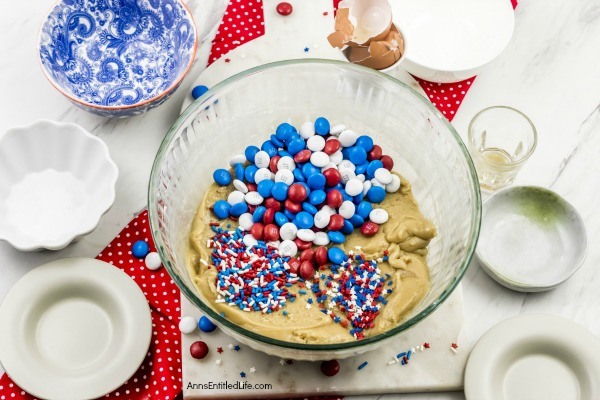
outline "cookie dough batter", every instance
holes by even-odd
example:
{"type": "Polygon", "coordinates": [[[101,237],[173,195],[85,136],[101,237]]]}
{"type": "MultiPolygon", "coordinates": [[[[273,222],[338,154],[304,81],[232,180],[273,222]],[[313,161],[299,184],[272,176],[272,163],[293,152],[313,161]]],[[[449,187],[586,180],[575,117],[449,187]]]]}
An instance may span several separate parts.
{"type": "MultiPolygon", "coordinates": [[[[385,287],[394,290],[386,298],[387,304],[383,305],[373,327],[364,331],[366,337],[376,335],[397,326],[421,300],[429,289],[429,271],[426,263],[427,247],[430,241],[436,234],[436,228],[421,213],[407,180],[402,179],[401,189],[395,193],[389,193],[380,205],[374,205],[388,210],[389,220],[381,226],[377,234],[370,238],[363,236],[357,228],[341,247],[347,253],[352,250],[357,254],[363,254],[366,260],[382,259],[387,249],[387,261],[377,262],[382,275],[389,274],[392,284],[385,287]]],[[[192,224],[189,241],[188,264],[189,272],[201,296],[219,313],[223,312],[229,320],[246,329],[265,336],[285,341],[312,344],[331,344],[356,340],[349,332],[350,326],[344,327],[319,310],[310,291],[285,305],[281,310],[268,314],[260,312],[246,312],[223,303],[214,303],[217,297],[216,282],[217,271],[199,260],[210,261],[211,249],[207,247],[207,242],[214,234],[209,225],[216,220],[209,208],[216,200],[223,199],[233,190],[232,186],[219,186],[213,182],[200,204],[192,224]],[[307,307],[307,298],[313,298],[313,306],[307,307]],[[282,314],[285,309],[288,315],[282,314]]],[[[229,222],[232,230],[237,226],[232,220],[220,224],[224,229],[229,222]]],[[[299,286],[295,285],[288,290],[298,295],[299,286]]],[[[336,310],[340,316],[344,314],[336,310]]]]}

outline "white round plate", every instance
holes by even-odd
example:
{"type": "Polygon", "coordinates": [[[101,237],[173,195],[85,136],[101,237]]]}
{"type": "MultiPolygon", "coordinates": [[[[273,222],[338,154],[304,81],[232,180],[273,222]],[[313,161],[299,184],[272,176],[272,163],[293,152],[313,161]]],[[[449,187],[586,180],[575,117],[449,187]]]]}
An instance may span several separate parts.
{"type": "Polygon", "coordinates": [[[407,46],[403,67],[409,72],[421,78],[435,82],[455,82],[469,78],[477,74],[480,68],[498,56],[510,41],[514,27],[514,12],[509,0],[396,0],[389,2],[392,4],[394,21],[403,32],[407,46]]]}
{"type": "Polygon", "coordinates": [[[569,400],[600,399],[600,340],[584,328],[572,322],[556,316],[539,314],[524,314],[500,323],[485,333],[475,346],[468,360],[465,373],[465,395],[468,400],[569,400]]]}
{"type": "Polygon", "coordinates": [[[119,387],[134,374],[146,356],[152,334],[152,323],[148,303],[142,292],[132,279],[119,269],[102,261],[82,258],[73,258],[54,261],[36,268],[27,274],[14,285],[0,306],[0,360],[8,375],[22,388],[34,396],[47,399],[69,400],[98,398],[119,387]]]}
{"type": "Polygon", "coordinates": [[[504,189],[489,197],[483,205],[482,222],[476,255],[481,266],[493,279],[505,286],[518,291],[530,292],[547,290],[555,287],[569,278],[582,264],[585,259],[587,250],[587,238],[584,223],[574,207],[556,193],[544,188],[532,186],[517,186],[504,189]]]}

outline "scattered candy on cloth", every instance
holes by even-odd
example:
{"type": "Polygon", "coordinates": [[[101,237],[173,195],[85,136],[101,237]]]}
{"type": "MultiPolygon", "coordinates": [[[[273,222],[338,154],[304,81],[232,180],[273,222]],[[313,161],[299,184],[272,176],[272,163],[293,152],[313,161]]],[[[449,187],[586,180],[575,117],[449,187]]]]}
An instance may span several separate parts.
{"type": "MultiPolygon", "coordinates": [[[[132,245],[138,241],[146,242],[151,253],[156,251],[151,237],[147,211],[144,211],[131,221],[99,255],[97,259],[113,264],[131,276],[143,291],[150,305],[153,328],[153,337],[147,356],[138,370],[123,386],[101,398],[106,399],[125,399],[146,400],[155,399],[168,400],[181,398],[182,374],[180,347],[181,334],[178,329],[180,313],[180,291],[163,267],[153,271],[145,266],[146,246],[137,244],[141,251],[138,258],[132,254],[132,245]]],[[[0,400],[30,400],[35,398],[19,388],[5,373],[0,379],[0,400]]]]}

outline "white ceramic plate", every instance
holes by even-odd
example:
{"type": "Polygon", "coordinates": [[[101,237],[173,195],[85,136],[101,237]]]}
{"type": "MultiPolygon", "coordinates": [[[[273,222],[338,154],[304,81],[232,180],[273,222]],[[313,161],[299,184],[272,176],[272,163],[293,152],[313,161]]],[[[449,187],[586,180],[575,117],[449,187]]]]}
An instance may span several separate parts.
{"type": "Polygon", "coordinates": [[[569,400],[600,399],[600,340],[584,328],[570,321],[555,316],[538,314],[525,314],[502,322],[485,333],[475,346],[469,358],[465,373],[465,394],[468,400],[569,400]]]}
{"type": "Polygon", "coordinates": [[[469,78],[477,74],[480,68],[494,59],[502,52],[511,39],[514,27],[514,12],[509,0],[392,0],[393,18],[405,36],[407,47],[403,67],[409,72],[421,78],[435,82],[455,82],[469,78]]]}
{"type": "Polygon", "coordinates": [[[511,289],[529,292],[547,290],[555,287],[570,277],[582,264],[585,259],[587,250],[587,238],[584,223],[574,207],[557,194],[545,188],[530,186],[515,186],[499,191],[486,200],[483,206],[482,223],[476,255],[481,266],[494,280],[511,289]]]}
{"type": "Polygon", "coordinates": [[[47,399],[68,400],[97,398],[119,387],[134,374],[146,356],[152,334],[152,323],[148,304],[141,290],[130,277],[114,266],[94,259],[74,258],[54,261],[36,268],[27,274],[14,285],[0,306],[0,361],[8,374],[19,386],[34,396],[47,399]]]}

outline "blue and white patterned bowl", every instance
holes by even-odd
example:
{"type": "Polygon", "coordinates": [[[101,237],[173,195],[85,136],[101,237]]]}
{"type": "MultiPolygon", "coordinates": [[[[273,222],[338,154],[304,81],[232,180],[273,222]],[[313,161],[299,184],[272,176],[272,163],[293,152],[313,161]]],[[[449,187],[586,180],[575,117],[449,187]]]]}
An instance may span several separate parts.
{"type": "Polygon", "coordinates": [[[191,13],[181,0],[58,0],[40,29],[39,52],[44,73],[52,84],[75,104],[84,109],[103,116],[116,117],[137,115],[161,104],[176,90],[190,68],[195,56],[197,45],[197,33],[191,13]]]}

